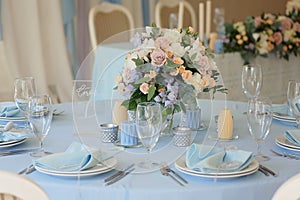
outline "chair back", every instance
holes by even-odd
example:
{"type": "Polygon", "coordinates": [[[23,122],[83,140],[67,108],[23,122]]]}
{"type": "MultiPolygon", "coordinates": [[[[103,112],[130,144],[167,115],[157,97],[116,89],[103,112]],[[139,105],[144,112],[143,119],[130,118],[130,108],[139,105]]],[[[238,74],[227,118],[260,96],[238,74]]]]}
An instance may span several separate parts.
{"type": "Polygon", "coordinates": [[[0,171],[0,199],[3,199],[30,200],[36,199],[41,200],[50,200],[50,199],[45,191],[38,185],[34,182],[28,178],[11,172],[4,171],[0,171]]]}
{"type": "MultiPolygon", "coordinates": [[[[92,8],[89,13],[89,29],[92,48],[96,48],[98,44],[102,42],[106,39],[115,34],[133,29],[134,27],[134,21],[132,15],[128,9],[122,5],[105,2],[97,5],[92,8]]],[[[129,40],[132,34],[128,34],[128,42],[129,40]]],[[[119,41],[114,41],[117,42],[119,41]]]]}
{"type": "Polygon", "coordinates": [[[174,12],[178,13],[178,29],[183,27],[179,27],[180,24],[184,25],[184,27],[191,26],[196,30],[197,23],[196,20],[196,15],[194,10],[191,4],[186,1],[180,0],[159,0],[155,6],[155,22],[158,27],[169,28],[168,25],[163,24],[162,18],[163,19],[168,19],[169,22],[169,17],[170,13],[174,12]],[[179,8],[180,2],[182,2],[184,7],[184,11],[188,11],[190,18],[190,24],[185,25],[185,24],[182,20],[180,23],[179,19],[186,19],[186,17],[184,16],[179,16],[179,14],[185,15],[184,14],[184,12],[179,12],[179,8]]]}

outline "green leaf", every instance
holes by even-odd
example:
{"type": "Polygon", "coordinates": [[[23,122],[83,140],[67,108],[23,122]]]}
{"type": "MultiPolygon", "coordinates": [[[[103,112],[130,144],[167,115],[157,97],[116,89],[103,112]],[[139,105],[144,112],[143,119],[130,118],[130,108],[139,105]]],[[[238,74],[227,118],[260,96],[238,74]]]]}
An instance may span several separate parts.
{"type": "Polygon", "coordinates": [[[138,85],[144,83],[149,79],[145,77],[144,77],[135,82],[135,85],[138,85]]]}
{"type": "Polygon", "coordinates": [[[156,89],[154,85],[151,85],[149,89],[147,97],[147,101],[149,101],[154,97],[155,91],[156,89]]]}
{"type": "Polygon", "coordinates": [[[136,67],[137,66],[143,65],[144,63],[144,61],[142,59],[138,58],[133,58],[132,61],[135,62],[136,67]]]}

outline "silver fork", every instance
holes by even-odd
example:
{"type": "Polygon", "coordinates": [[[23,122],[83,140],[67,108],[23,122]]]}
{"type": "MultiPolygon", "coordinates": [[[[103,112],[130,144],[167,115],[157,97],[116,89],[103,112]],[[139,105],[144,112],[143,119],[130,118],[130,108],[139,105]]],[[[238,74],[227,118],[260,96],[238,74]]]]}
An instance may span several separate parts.
{"type": "Polygon", "coordinates": [[[177,173],[173,170],[167,165],[164,165],[163,168],[165,168],[167,172],[171,172],[172,173],[178,178],[185,183],[188,184],[188,181],[187,181],[177,173]]]}
{"type": "Polygon", "coordinates": [[[179,185],[184,186],[186,186],[178,180],[171,174],[163,167],[161,167],[160,170],[162,174],[162,175],[171,177],[174,181],[176,181],[179,185]]]}
{"type": "Polygon", "coordinates": [[[272,149],[270,149],[271,152],[278,156],[285,157],[292,159],[294,159],[299,160],[300,158],[300,157],[299,157],[295,155],[289,154],[285,152],[280,153],[276,151],[275,151],[272,149]]]}
{"type": "Polygon", "coordinates": [[[30,169],[34,167],[33,164],[31,164],[29,165],[17,173],[21,175],[25,173],[27,174],[27,173],[30,169]]]}

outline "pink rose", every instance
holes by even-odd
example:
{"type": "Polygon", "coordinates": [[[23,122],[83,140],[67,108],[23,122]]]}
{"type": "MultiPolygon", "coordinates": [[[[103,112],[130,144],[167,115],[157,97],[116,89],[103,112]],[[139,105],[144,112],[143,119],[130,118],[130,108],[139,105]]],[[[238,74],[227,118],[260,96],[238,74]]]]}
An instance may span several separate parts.
{"type": "Polygon", "coordinates": [[[166,49],[169,47],[170,43],[170,42],[167,38],[163,37],[159,37],[155,40],[155,44],[159,47],[157,48],[166,49]]]}
{"type": "Polygon", "coordinates": [[[261,17],[255,17],[254,21],[255,25],[255,27],[258,27],[262,22],[262,21],[261,17]]]}
{"type": "Polygon", "coordinates": [[[289,18],[285,18],[287,17],[283,18],[282,22],[281,23],[281,24],[283,31],[286,30],[290,30],[292,27],[292,20],[289,18]]]}
{"type": "Polygon", "coordinates": [[[295,24],[294,22],[293,28],[296,32],[300,32],[300,25],[297,21],[295,24]]]}
{"type": "Polygon", "coordinates": [[[281,33],[279,32],[275,32],[273,35],[274,40],[277,46],[278,45],[282,43],[282,38],[283,40],[281,33]]]}
{"type": "Polygon", "coordinates": [[[166,59],[167,55],[166,54],[163,50],[159,49],[154,49],[151,55],[151,64],[154,66],[160,67],[166,63],[166,59]]]}

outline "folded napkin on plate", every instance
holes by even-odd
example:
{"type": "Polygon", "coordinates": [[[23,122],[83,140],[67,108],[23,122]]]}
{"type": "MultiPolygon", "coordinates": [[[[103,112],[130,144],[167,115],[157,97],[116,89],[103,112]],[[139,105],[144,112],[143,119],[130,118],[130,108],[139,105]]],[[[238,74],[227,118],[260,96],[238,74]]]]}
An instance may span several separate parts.
{"type": "Polygon", "coordinates": [[[294,144],[298,146],[300,146],[300,130],[296,129],[292,129],[294,130],[286,130],[284,135],[287,140],[294,144]]]}
{"type": "Polygon", "coordinates": [[[93,167],[98,163],[103,160],[107,159],[113,156],[121,151],[121,148],[116,148],[110,151],[101,152],[100,150],[93,149],[85,145],[78,142],[73,142],[67,149],[65,152],[57,153],[46,156],[35,160],[34,164],[44,169],[54,170],[61,171],[81,171],[93,167]]]}
{"type": "Polygon", "coordinates": [[[278,113],[283,115],[292,116],[292,114],[287,104],[279,104],[277,105],[272,105],[272,110],[274,113],[278,113]]]}
{"type": "Polygon", "coordinates": [[[212,147],[198,144],[192,144],[188,149],[186,153],[186,164],[188,168],[199,171],[216,172],[230,172],[239,171],[245,168],[250,164],[253,159],[253,155],[252,152],[245,151],[241,150],[228,150],[224,151],[224,150],[220,148],[216,148],[210,149],[212,147]]]}
{"type": "Polygon", "coordinates": [[[14,117],[19,116],[17,117],[21,116],[20,113],[20,111],[18,107],[16,106],[7,106],[5,107],[1,110],[0,117],[14,117]]]}
{"type": "Polygon", "coordinates": [[[25,134],[21,132],[8,131],[4,132],[1,131],[0,134],[0,142],[4,142],[16,140],[20,140],[23,139],[28,138],[28,134],[25,134]]]}

